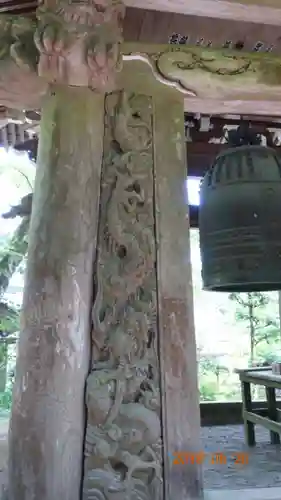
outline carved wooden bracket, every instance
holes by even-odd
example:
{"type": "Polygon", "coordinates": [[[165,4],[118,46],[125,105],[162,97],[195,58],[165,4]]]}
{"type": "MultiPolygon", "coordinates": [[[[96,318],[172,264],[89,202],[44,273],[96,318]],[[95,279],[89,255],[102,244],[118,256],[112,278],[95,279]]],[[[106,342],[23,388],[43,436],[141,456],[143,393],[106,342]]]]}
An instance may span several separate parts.
{"type": "Polygon", "coordinates": [[[176,87],[179,91],[191,96],[206,97],[213,99],[242,99],[247,95],[248,99],[253,95],[261,94],[273,97],[279,98],[281,93],[281,59],[269,53],[245,53],[224,49],[215,51],[207,48],[166,45],[147,45],[135,44],[124,44],[122,48],[123,58],[128,60],[135,59],[141,59],[150,65],[156,78],[167,85],[176,87]]]}
{"type": "Polygon", "coordinates": [[[122,0],[82,0],[78,2],[74,0],[57,0],[55,6],[50,5],[53,0],[47,0],[37,11],[37,17],[39,21],[35,35],[35,43],[40,55],[38,69],[38,74],[49,81],[68,85],[89,87],[99,91],[112,91],[115,86],[115,76],[122,66],[122,59],[120,51],[120,44],[122,40],[122,24],[125,14],[125,7],[122,0]]]}
{"type": "Polygon", "coordinates": [[[101,92],[111,92],[115,87],[115,74],[122,69],[122,58],[120,50],[122,39],[122,24],[125,13],[125,8],[122,0],[82,0],[78,2],[74,0],[47,0],[37,9],[37,18],[30,18],[2,15],[0,21],[0,104],[9,107],[23,109],[35,109],[40,107],[41,98],[45,91],[48,83],[56,83],[77,86],[85,86],[101,92]]]}

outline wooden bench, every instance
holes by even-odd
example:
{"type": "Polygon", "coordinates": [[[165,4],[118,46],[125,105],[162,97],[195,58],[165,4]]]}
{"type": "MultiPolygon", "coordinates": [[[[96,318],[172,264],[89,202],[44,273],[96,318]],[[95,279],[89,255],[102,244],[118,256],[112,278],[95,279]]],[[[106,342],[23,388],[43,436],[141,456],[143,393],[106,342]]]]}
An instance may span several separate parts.
{"type": "Polygon", "coordinates": [[[270,439],[272,444],[280,444],[281,423],[278,420],[278,410],[276,402],[276,398],[275,389],[281,389],[281,375],[272,374],[271,368],[265,367],[261,368],[255,368],[244,370],[236,370],[239,376],[241,382],[243,417],[246,443],[250,446],[254,446],[256,444],[255,435],[255,424],[262,425],[270,431],[270,439]],[[253,411],[253,406],[251,396],[251,384],[265,386],[267,403],[267,416],[265,417],[260,415],[253,411]]]}

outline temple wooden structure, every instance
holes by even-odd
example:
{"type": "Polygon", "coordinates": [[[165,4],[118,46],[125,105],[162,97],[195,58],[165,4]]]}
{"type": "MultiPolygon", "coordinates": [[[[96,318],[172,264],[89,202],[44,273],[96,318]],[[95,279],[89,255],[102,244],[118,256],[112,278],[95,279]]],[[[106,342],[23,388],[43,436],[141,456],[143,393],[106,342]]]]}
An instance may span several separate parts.
{"type": "MultiPolygon", "coordinates": [[[[196,500],[204,497],[201,463],[177,464],[171,458],[175,451],[200,453],[200,425],[196,363],[186,190],[186,123],[193,120],[195,134],[196,119],[208,116],[217,124],[227,115],[254,117],[257,122],[276,121],[281,114],[280,0],[203,0],[126,0],[44,0],[38,4],[33,0],[0,0],[0,99],[0,120],[25,122],[40,117],[40,128],[36,180],[29,237],[29,250],[9,441],[9,479],[6,496],[10,500],[161,500],[196,500]]],[[[208,144],[215,156],[217,144],[208,144]]]]}

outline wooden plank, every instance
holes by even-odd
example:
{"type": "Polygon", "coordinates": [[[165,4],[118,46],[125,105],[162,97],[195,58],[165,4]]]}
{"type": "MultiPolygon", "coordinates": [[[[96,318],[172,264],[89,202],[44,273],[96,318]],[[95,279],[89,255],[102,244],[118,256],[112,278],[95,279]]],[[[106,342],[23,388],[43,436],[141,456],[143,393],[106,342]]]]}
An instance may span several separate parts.
{"type": "MultiPolygon", "coordinates": [[[[248,5],[236,2],[232,3],[228,1],[220,0],[190,0],[186,2],[182,0],[142,0],[142,3],[138,0],[125,0],[125,4],[130,7],[141,8],[157,11],[192,15],[196,16],[223,19],[230,19],[238,21],[248,21],[254,23],[260,23],[279,26],[281,21],[280,9],[275,7],[280,7],[279,0],[269,0],[268,6],[266,6],[248,5]]],[[[259,0],[255,3],[261,3],[259,0]]]]}
{"type": "MultiPolygon", "coordinates": [[[[268,416],[271,420],[278,421],[278,417],[276,399],[275,389],[270,387],[266,387],[266,395],[268,407],[268,416]]],[[[280,444],[280,438],[279,434],[273,431],[270,431],[270,435],[271,443],[274,444],[280,444]]]]}
{"type": "Polygon", "coordinates": [[[252,410],[252,404],[250,382],[244,382],[244,380],[241,384],[242,396],[243,411],[244,425],[244,431],[246,443],[250,446],[254,446],[255,444],[255,429],[253,423],[249,421],[249,420],[245,418],[245,413],[251,412],[252,410]]]}
{"type": "MultiPolygon", "coordinates": [[[[180,0],[142,0],[142,3],[138,0],[125,0],[125,4],[129,7],[133,7],[139,10],[146,9],[159,12],[176,13],[183,15],[199,16],[199,19],[206,18],[211,18],[210,24],[216,19],[227,21],[227,20],[242,21],[257,24],[262,24],[276,26],[280,26],[280,4],[279,0],[266,0],[266,5],[264,5],[265,0],[241,0],[238,2],[231,0],[189,0],[188,4],[180,0]]],[[[34,1],[13,0],[9,1],[0,1],[0,11],[11,11],[24,12],[29,5],[31,10],[35,11],[36,5],[34,1]]]]}
{"type": "MultiPolygon", "coordinates": [[[[164,432],[166,449],[168,454],[178,451],[199,452],[199,426],[200,418],[198,398],[195,333],[194,326],[189,234],[189,229],[186,217],[186,196],[185,185],[186,175],[183,114],[183,101],[177,96],[169,99],[158,96],[155,106],[155,170],[158,244],[159,300],[161,337],[160,338],[162,374],[162,388],[164,396],[164,432]],[[167,109],[169,109],[169,119],[167,119],[167,109]]],[[[202,494],[200,485],[202,480],[201,472],[197,464],[179,466],[167,461],[165,471],[166,499],[184,498],[188,500],[200,498],[202,494]]]]}
{"type": "Polygon", "coordinates": [[[258,385],[262,385],[266,387],[273,387],[278,389],[280,388],[281,390],[281,376],[279,375],[273,374],[266,371],[264,373],[261,369],[261,371],[256,372],[240,372],[239,377],[240,375],[240,380],[244,382],[249,382],[258,385]]]}
{"type": "Polygon", "coordinates": [[[260,41],[259,50],[262,51],[270,50],[273,52],[280,52],[281,48],[280,32],[278,26],[271,26],[249,22],[242,23],[231,19],[224,20],[205,17],[200,17],[167,12],[159,12],[147,9],[133,8],[126,8],[126,14],[124,22],[124,38],[126,42],[157,43],[167,43],[175,39],[171,35],[178,34],[182,44],[185,38],[187,45],[195,45],[199,42],[203,47],[210,43],[213,48],[220,48],[228,42],[232,48],[238,47],[244,51],[251,52],[260,41]]]}
{"type": "Polygon", "coordinates": [[[244,414],[244,418],[250,421],[255,424],[260,425],[270,430],[280,434],[281,432],[281,423],[273,421],[266,417],[263,417],[252,412],[248,411],[244,411],[243,416],[244,414]]]}
{"type": "Polygon", "coordinates": [[[126,9],[126,14],[124,24],[123,32],[124,40],[129,41],[129,40],[136,41],[141,39],[141,35],[140,37],[142,27],[144,20],[145,11],[139,10],[138,11],[138,15],[136,15],[135,9],[126,9]]]}
{"type": "MultiPolygon", "coordinates": [[[[221,152],[229,148],[229,146],[225,144],[208,143],[200,142],[187,142],[186,147],[186,151],[188,166],[188,175],[191,177],[203,177],[207,171],[214,161],[217,155],[221,152]]],[[[273,148],[277,153],[281,154],[281,146],[274,146],[273,148]]]]}
{"type": "Polygon", "coordinates": [[[269,366],[264,366],[262,367],[252,367],[245,369],[235,369],[234,372],[238,374],[248,372],[255,372],[259,371],[266,372],[270,371],[271,374],[271,368],[267,367],[269,366]]]}
{"type": "Polygon", "coordinates": [[[147,61],[155,75],[159,80],[183,93],[185,98],[185,110],[189,112],[200,112],[206,114],[223,114],[227,113],[244,114],[254,114],[258,108],[260,115],[281,115],[281,105],[280,98],[281,86],[280,59],[276,55],[270,54],[249,53],[237,54],[237,51],[225,50],[214,50],[198,47],[164,45],[131,43],[122,44],[123,58],[127,60],[139,58],[147,61]],[[230,110],[229,106],[234,106],[235,111],[230,110]],[[208,106],[212,108],[212,112],[209,111],[208,106]],[[221,103],[224,108],[219,108],[221,103]],[[246,106],[250,103],[250,107],[246,106]]]}
{"type": "Polygon", "coordinates": [[[260,385],[266,387],[273,387],[277,389],[281,389],[281,384],[272,380],[267,380],[265,383],[265,380],[260,378],[256,378],[254,381],[253,378],[249,376],[244,376],[243,379],[244,381],[248,381],[257,385],[260,385]]]}
{"type": "Polygon", "coordinates": [[[222,114],[235,114],[239,115],[246,114],[254,114],[258,111],[260,116],[266,116],[281,117],[281,101],[275,98],[270,98],[265,91],[263,94],[252,99],[247,96],[241,91],[240,97],[220,99],[216,98],[216,99],[204,96],[191,98],[192,97],[185,98],[185,112],[202,113],[211,115],[222,114]]]}
{"type": "Polygon", "coordinates": [[[164,483],[166,500],[182,499],[191,500],[201,499],[203,495],[202,467],[198,463],[181,465],[174,464],[170,457],[175,451],[198,452],[202,449],[200,442],[200,416],[197,377],[196,348],[193,311],[192,285],[190,259],[189,226],[186,217],[187,200],[186,191],[186,157],[184,135],[184,127],[183,100],[182,96],[169,87],[160,84],[154,77],[149,67],[140,61],[125,61],[123,72],[120,76],[120,86],[135,93],[152,96],[154,133],[153,135],[154,153],[155,205],[157,244],[157,265],[158,285],[157,290],[159,318],[159,339],[161,386],[163,441],[164,483]]]}
{"type": "MultiPolygon", "coordinates": [[[[245,115],[239,116],[229,116],[210,116],[210,123],[214,126],[213,130],[219,129],[218,130],[222,129],[225,125],[238,126],[241,124],[241,120],[251,122],[251,126],[254,131],[258,133],[263,133],[267,129],[281,129],[281,121],[273,117],[249,116],[245,115]]],[[[185,116],[187,120],[192,120],[194,115],[186,113],[185,116]]],[[[199,134],[202,132],[198,132],[199,134]]]]}

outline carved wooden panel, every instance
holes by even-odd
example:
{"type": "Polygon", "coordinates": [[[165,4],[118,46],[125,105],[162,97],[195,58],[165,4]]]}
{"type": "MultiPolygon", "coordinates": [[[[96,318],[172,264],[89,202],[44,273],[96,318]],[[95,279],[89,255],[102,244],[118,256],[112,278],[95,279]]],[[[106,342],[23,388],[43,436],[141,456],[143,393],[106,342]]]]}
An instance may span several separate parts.
{"type": "Polygon", "coordinates": [[[92,337],[93,346],[92,369],[87,381],[86,400],[88,411],[85,450],[85,474],[83,492],[83,500],[160,500],[162,496],[162,451],[158,352],[155,233],[153,182],[153,139],[151,98],[143,95],[117,92],[107,96],[106,106],[103,172],[101,190],[100,222],[96,268],[95,294],[92,315],[93,326],[92,337]]]}
{"type": "Polygon", "coordinates": [[[174,90],[161,84],[156,80],[148,67],[140,61],[129,61],[124,64],[122,83],[125,87],[150,96],[153,108],[153,131],[155,204],[155,219],[156,225],[158,320],[161,385],[161,391],[165,500],[184,499],[199,499],[202,495],[202,480],[200,463],[176,465],[171,458],[175,451],[200,451],[200,422],[197,379],[195,333],[194,329],[188,222],[186,215],[187,208],[186,185],[186,160],[184,142],[183,97],[174,90]]]}

